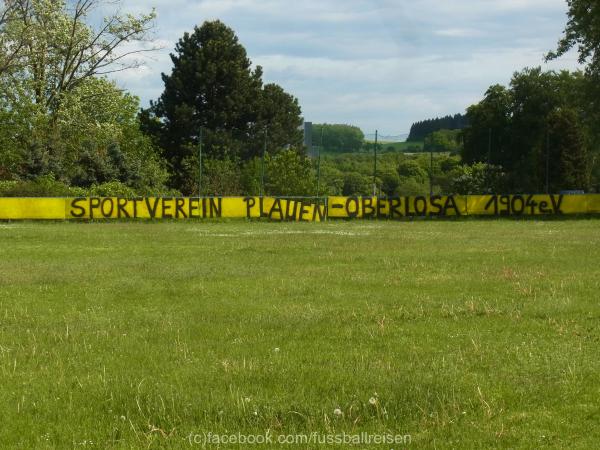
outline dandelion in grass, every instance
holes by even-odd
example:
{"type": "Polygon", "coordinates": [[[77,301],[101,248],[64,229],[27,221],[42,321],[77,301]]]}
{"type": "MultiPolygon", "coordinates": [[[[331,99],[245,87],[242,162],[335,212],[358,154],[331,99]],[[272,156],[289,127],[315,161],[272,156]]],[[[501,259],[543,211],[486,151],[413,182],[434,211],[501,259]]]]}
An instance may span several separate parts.
{"type": "Polygon", "coordinates": [[[375,397],[371,397],[369,400],[369,403],[374,406],[377,405],[378,401],[379,400],[375,397]]]}
{"type": "Polygon", "coordinates": [[[279,349],[278,347],[274,349],[274,351],[275,353],[279,353],[280,351],[280,347],[279,349]]]}
{"type": "Polygon", "coordinates": [[[334,416],[339,417],[343,416],[343,413],[341,409],[339,408],[335,408],[333,412],[334,416]]]}

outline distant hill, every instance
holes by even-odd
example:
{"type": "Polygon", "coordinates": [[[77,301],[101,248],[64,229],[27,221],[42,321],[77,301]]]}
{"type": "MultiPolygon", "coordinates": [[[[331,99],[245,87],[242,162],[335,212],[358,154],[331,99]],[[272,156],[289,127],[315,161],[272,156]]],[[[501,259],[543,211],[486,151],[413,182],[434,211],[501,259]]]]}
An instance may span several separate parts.
{"type": "MultiPolygon", "coordinates": [[[[398,135],[378,135],[378,141],[381,142],[388,142],[392,143],[399,142],[405,142],[408,137],[408,134],[402,134],[398,135]]],[[[375,140],[375,134],[373,133],[374,134],[369,134],[365,135],[365,140],[370,142],[375,140]]]]}
{"type": "Polygon", "coordinates": [[[458,114],[452,116],[448,115],[440,118],[430,119],[417,122],[412,125],[407,141],[410,142],[419,142],[424,140],[431,133],[445,129],[448,130],[464,129],[468,124],[466,115],[458,114]]]}

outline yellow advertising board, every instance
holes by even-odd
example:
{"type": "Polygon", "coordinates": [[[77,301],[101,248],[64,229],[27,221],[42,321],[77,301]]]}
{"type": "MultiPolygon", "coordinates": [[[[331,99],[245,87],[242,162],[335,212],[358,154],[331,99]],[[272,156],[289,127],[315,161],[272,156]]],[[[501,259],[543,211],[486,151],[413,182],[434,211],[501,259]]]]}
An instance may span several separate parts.
{"type": "Polygon", "coordinates": [[[500,195],[466,196],[467,200],[467,215],[474,215],[519,216],[527,215],[552,215],[575,214],[592,214],[600,212],[600,208],[598,208],[600,200],[600,195],[594,194],[586,195],[500,195]]]}
{"type": "Polygon", "coordinates": [[[400,219],[406,217],[411,217],[459,216],[466,215],[466,198],[461,196],[418,196],[414,197],[394,197],[390,198],[366,197],[328,197],[328,218],[355,218],[370,219],[374,218],[385,219],[400,219]]]}
{"type": "Polygon", "coordinates": [[[67,200],[58,198],[0,198],[0,220],[38,219],[65,219],[65,207],[67,200]]]}
{"type": "Polygon", "coordinates": [[[134,198],[98,197],[64,198],[0,198],[0,220],[30,220],[43,219],[66,220],[125,219],[201,219],[234,218],[264,219],[275,221],[296,221],[317,222],[329,219],[382,219],[397,220],[413,217],[503,216],[571,215],[576,214],[600,214],[600,194],[583,195],[497,195],[467,196],[424,196],[380,198],[376,197],[345,197],[333,196],[321,199],[299,199],[271,197],[217,197],[195,198],[146,197],[134,198]]]}

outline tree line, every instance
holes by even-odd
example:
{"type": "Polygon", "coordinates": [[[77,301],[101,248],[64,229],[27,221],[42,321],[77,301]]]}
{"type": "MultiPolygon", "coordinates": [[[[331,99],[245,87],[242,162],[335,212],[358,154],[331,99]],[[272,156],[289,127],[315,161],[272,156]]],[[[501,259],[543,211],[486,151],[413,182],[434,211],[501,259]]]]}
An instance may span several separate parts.
{"type": "Polygon", "coordinates": [[[351,125],[315,124],[312,144],[326,151],[322,161],[309,158],[303,144],[301,110],[297,99],[275,83],[263,83],[261,66],[254,67],[234,31],[218,20],[205,22],[179,38],[171,55],[172,71],[162,75],[163,93],[146,108],[140,108],[139,99],[107,79],[109,73],[138,67],[140,52],[153,51],[149,38],[157,15],[153,12],[136,16],[109,12],[102,22],[92,15],[116,4],[102,0],[3,0],[0,15],[0,195],[280,195],[351,194],[502,193],[600,189],[600,62],[600,6],[590,0],[570,0],[567,28],[555,51],[548,54],[547,59],[557,58],[575,46],[586,69],[574,72],[557,72],[531,68],[516,72],[508,86],[491,85],[481,101],[460,114],[414,123],[408,140],[424,142],[422,150],[438,154],[405,156],[378,147],[379,161],[374,165],[374,143],[366,142],[362,130],[351,125]]]}
{"type": "Polygon", "coordinates": [[[467,117],[461,114],[456,114],[454,115],[449,115],[439,118],[429,119],[416,122],[412,124],[409,135],[407,139],[408,142],[413,142],[424,141],[426,137],[427,137],[433,133],[442,130],[459,130],[464,128],[468,125],[468,121],[467,117]]]}
{"type": "Polygon", "coordinates": [[[312,145],[318,147],[327,152],[334,152],[338,153],[351,152],[359,152],[364,148],[365,142],[365,136],[361,129],[355,126],[343,124],[313,124],[312,145]]]}
{"type": "Polygon", "coordinates": [[[465,163],[486,163],[491,173],[502,173],[501,177],[495,176],[494,189],[499,192],[559,192],[563,190],[589,190],[592,180],[593,155],[598,155],[595,137],[600,129],[594,119],[593,106],[587,101],[590,89],[590,82],[582,72],[543,72],[539,67],[515,73],[508,87],[497,85],[491,86],[480,103],[469,107],[467,114],[471,125],[464,132],[464,148],[462,154],[465,163]]]}
{"type": "Polygon", "coordinates": [[[44,187],[93,189],[116,188],[144,193],[176,192],[184,195],[218,194],[220,189],[253,191],[266,164],[276,164],[280,153],[289,152],[282,159],[296,158],[299,163],[306,165],[301,132],[302,117],[298,100],[277,85],[263,83],[261,66],[254,68],[233,30],[218,20],[206,22],[180,38],[171,57],[173,67],[171,73],[162,75],[165,91],[147,109],[140,109],[138,98],[122,90],[106,77],[109,73],[139,67],[141,52],[154,50],[148,45],[156,14],[152,12],[136,16],[114,12],[99,20],[93,14],[110,7],[118,11],[114,1],[94,0],[3,0],[0,12],[0,178],[7,193],[37,184],[44,187]],[[143,50],[128,51],[134,44],[143,50]]]}

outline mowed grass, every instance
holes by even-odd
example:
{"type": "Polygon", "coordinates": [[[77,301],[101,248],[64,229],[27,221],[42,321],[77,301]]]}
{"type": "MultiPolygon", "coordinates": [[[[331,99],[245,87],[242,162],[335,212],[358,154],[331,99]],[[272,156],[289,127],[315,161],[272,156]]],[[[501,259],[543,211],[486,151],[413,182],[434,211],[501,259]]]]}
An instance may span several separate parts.
{"type": "MultiPolygon", "coordinates": [[[[596,448],[600,438],[600,220],[558,221],[465,220],[461,221],[370,222],[332,222],[320,224],[284,224],[251,222],[121,223],[0,223],[0,448],[190,448],[190,433],[242,434],[385,433],[411,435],[410,448],[596,448]]],[[[309,444],[268,448],[326,448],[309,444]]],[[[392,445],[363,445],[355,448],[400,448],[392,445]]]]}

